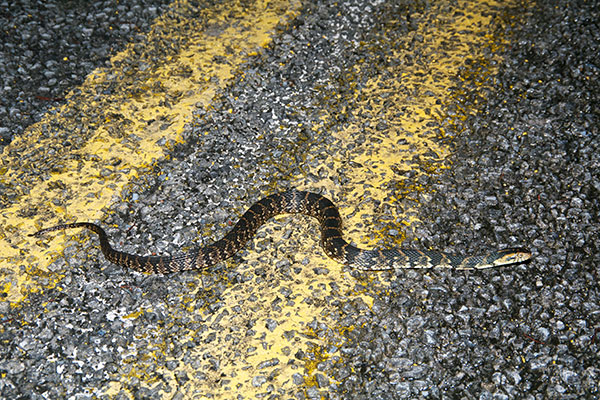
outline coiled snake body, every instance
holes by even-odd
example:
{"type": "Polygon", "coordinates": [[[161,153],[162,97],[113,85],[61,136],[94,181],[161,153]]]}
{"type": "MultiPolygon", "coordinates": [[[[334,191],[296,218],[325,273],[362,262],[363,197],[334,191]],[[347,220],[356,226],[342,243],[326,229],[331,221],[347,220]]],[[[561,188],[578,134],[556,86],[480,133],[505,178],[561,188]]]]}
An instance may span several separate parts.
{"type": "Polygon", "coordinates": [[[493,251],[483,255],[471,256],[458,256],[436,251],[423,251],[404,249],[365,250],[355,247],[344,240],[342,236],[342,220],[337,208],[328,198],[314,193],[292,190],[266,197],[257,202],[246,211],[229,233],[214,243],[182,254],[171,256],[138,256],[113,249],[104,230],[96,224],[85,222],[78,222],[59,225],[41,230],[31,235],[38,237],[50,231],[82,227],[89,229],[98,234],[102,252],[107,260],[118,265],[144,272],[155,273],[167,273],[187,270],[207,268],[230,257],[243,247],[247,241],[251,239],[261,225],[274,216],[287,213],[292,214],[301,213],[317,218],[321,228],[321,245],[329,257],[357,269],[369,271],[409,268],[423,268],[444,267],[456,269],[480,269],[523,262],[531,259],[531,255],[526,249],[516,248],[493,251]]]}

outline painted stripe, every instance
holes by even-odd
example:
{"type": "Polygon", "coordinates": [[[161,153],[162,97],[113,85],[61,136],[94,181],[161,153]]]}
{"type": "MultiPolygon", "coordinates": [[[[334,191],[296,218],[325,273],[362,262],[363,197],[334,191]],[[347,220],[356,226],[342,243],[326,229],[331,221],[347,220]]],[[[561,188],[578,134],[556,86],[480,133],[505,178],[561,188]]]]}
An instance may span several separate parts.
{"type": "MultiPolygon", "coordinates": [[[[326,140],[323,147],[314,146],[311,152],[320,162],[313,164],[309,154],[305,169],[306,175],[299,177],[292,185],[301,190],[319,190],[329,195],[339,207],[343,222],[345,240],[356,243],[362,248],[372,248],[376,245],[406,246],[401,226],[416,223],[419,194],[432,190],[419,183],[419,177],[428,177],[427,181],[433,181],[437,172],[449,166],[443,162],[451,152],[442,142],[449,142],[454,131],[447,132],[445,127],[462,125],[473,111],[461,104],[462,93],[456,82],[465,74],[483,88],[496,71],[492,60],[502,44],[502,38],[495,35],[502,29],[493,30],[497,12],[510,4],[495,1],[483,2],[459,0],[455,2],[442,1],[430,3],[418,28],[392,41],[384,34],[365,44],[355,52],[383,51],[378,60],[388,60],[378,65],[368,63],[346,66],[349,87],[353,84],[362,88],[354,93],[332,94],[340,104],[348,104],[349,122],[343,126],[336,123],[340,115],[329,115],[325,108],[322,126],[313,128],[316,136],[329,137],[333,131],[337,141],[326,140]],[[390,235],[390,229],[396,229],[395,235],[390,235]],[[330,148],[337,150],[331,155],[330,148]]],[[[337,351],[327,352],[322,349],[337,348],[333,339],[330,344],[321,345],[311,356],[315,358],[343,358],[337,351]]],[[[378,275],[368,274],[369,284],[382,290],[390,283],[378,281],[378,275]]],[[[371,288],[363,293],[352,292],[371,306],[374,300],[368,294],[379,290],[371,288]]],[[[308,362],[306,374],[320,373],[308,362]]],[[[389,21],[390,30],[402,21],[389,21]]],[[[360,264],[360,256],[350,255],[360,264]]],[[[342,292],[348,287],[340,284],[342,292]]],[[[327,266],[334,269],[333,262],[327,266]]]]}
{"type": "Polygon", "coordinates": [[[103,208],[108,206],[128,182],[165,155],[165,151],[171,144],[179,142],[185,124],[190,122],[195,109],[209,104],[217,89],[224,86],[247,56],[255,54],[270,42],[272,32],[278,24],[284,24],[297,14],[300,5],[299,1],[263,0],[248,5],[235,1],[200,10],[184,1],[177,1],[172,4],[170,12],[158,18],[146,39],[131,45],[111,59],[112,68],[97,70],[90,74],[82,85],[68,94],[66,104],[54,110],[4,149],[0,169],[0,184],[5,188],[1,199],[4,206],[0,212],[0,264],[4,272],[0,279],[0,289],[7,301],[19,302],[30,292],[38,291],[42,286],[53,287],[62,277],[47,270],[49,263],[61,254],[65,241],[64,234],[41,240],[26,237],[41,227],[74,220],[95,221],[103,217],[103,208]],[[173,42],[178,48],[165,51],[165,40],[173,42]]]}

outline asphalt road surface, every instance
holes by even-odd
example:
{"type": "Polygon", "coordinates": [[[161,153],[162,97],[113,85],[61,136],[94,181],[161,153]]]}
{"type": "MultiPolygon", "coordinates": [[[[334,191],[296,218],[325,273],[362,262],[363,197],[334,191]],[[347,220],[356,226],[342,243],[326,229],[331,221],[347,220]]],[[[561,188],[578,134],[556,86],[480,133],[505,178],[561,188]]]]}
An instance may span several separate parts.
{"type": "Polygon", "coordinates": [[[3,152],[0,171],[0,397],[8,399],[185,399],[189,398],[376,399],[591,399],[600,397],[600,83],[600,5],[594,1],[502,3],[394,1],[175,3],[157,1],[103,2],[0,2],[0,138],[3,152]],[[365,248],[398,246],[470,255],[521,245],[534,254],[530,263],[478,271],[455,271],[446,269],[361,272],[328,259],[320,247],[318,223],[301,216],[279,217],[265,225],[239,254],[206,270],[151,276],[111,264],[102,257],[95,235],[82,231],[57,232],[38,239],[26,236],[43,226],[83,219],[104,225],[115,247],[139,255],[177,253],[221,238],[248,206],[266,195],[292,187],[328,195],[341,210],[346,238],[365,248]]]}

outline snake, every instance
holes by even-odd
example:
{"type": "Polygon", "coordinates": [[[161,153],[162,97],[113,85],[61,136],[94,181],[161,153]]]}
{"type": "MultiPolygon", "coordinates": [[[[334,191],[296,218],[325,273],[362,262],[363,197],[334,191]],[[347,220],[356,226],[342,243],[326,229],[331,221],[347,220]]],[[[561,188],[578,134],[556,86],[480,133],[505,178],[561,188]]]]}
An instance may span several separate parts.
{"type": "Polygon", "coordinates": [[[393,248],[368,250],[359,248],[345,241],[342,234],[342,219],[337,207],[326,197],[317,193],[294,190],[290,190],[262,198],[248,209],[225,236],[213,243],[175,255],[155,256],[139,256],[114,249],[111,245],[108,236],[103,228],[96,224],[88,222],[65,223],[40,230],[28,236],[40,237],[52,231],[76,228],[84,228],[92,231],[98,235],[102,252],[106,260],[117,265],[142,272],[163,274],[189,270],[200,270],[208,268],[231,257],[245,246],[263,224],[273,217],[280,214],[303,214],[317,219],[320,225],[321,237],[321,246],[329,257],[352,268],[364,271],[375,271],[442,267],[460,270],[482,269],[526,262],[533,256],[525,248],[510,248],[490,251],[477,255],[456,255],[440,251],[393,248]]]}

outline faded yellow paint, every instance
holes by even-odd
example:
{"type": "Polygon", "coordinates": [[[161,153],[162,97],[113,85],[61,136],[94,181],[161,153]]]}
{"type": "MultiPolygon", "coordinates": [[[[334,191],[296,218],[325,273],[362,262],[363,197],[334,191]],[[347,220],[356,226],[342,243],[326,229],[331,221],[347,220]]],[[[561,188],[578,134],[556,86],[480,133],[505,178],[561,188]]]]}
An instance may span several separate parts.
{"type": "MultiPolygon", "coordinates": [[[[308,190],[322,190],[336,195],[348,238],[367,248],[383,243],[386,238],[388,244],[400,246],[404,238],[402,232],[391,239],[388,233],[390,228],[401,230],[417,220],[414,201],[409,208],[405,201],[402,208],[389,207],[384,215],[378,212],[376,204],[398,204],[418,191],[432,190],[415,184],[419,175],[433,176],[448,166],[444,162],[451,152],[439,141],[447,135],[440,123],[444,118],[460,123],[466,119],[471,110],[461,108],[459,99],[463,92],[453,88],[457,79],[466,73],[474,75],[473,80],[483,83],[496,72],[490,61],[489,50],[497,50],[503,39],[492,35],[494,12],[505,6],[497,2],[460,1],[452,2],[435,2],[427,13],[435,16],[435,20],[428,19],[401,41],[390,45],[395,50],[384,56],[397,61],[405,59],[408,48],[413,59],[411,63],[395,62],[366,83],[364,89],[354,93],[354,107],[350,112],[358,118],[343,129],[333,132],[337,140],[333,147],[342,149],[334,155],[325,148],[313,148],[311,154],[315,157],[328,154],[324,161],[318,164],[319,171],[309,169],[306,175],[327,177],[316,182],[300,175],[294,186],[308,190]],[[379,214],[387,226],[379,230],[367,228],[379,214]],[[486,70],[472,69],[464,62],[468,59],[486,64],[486,70]],[[345,185],[338,187],[330,177],[338,177],[338,171],[344,171],[345,185]],[[447,108],[451,103],[458,109],[452,117],[448,115],[447,108]],[[413,175],[410,182],[403,173],[410,171],[413,175]],[[384,128],[377,128],[383,122],[384,128]]],[[[367,73],[371,66],[356,65],[348,76],[358,76],[367,73]]],[[[332,118],[325,114],[321,130],[330,129],[332,118]]],[[[364,51],[369,51],[369,46],[378,47],[376,43],[364,43],[364,51]]],[[[312,373],[311,362],[307,360],[307,374],[312,373]]],[[[317,359],[324,356],[320,353],[315,355],[317,359]]],[[[385,287],[385,283],[379,282],[380,286],[385,287]]]]}
{"type": "MultiPolygon", "coordinates": [[[[127,381],[134,378],[143,382],[144,386],[155,388],[169,381],[184,398],[231,398],[233,394],[242,393],[249,398],[268,392],[271,385],[279,392],[293,393],[299,387],[293,381],[293,373],[303,374],[306,366],[297,356],[298,351],[310,352],[312,348],[320,348],[326,338],[314,333],[307,325],[316,318],[326,318],[331,300],[348,301],[357,297],[353,292],[351,279],[344,281],[341,267],[323,254],[317,241],[302,246],[293,240],[283,238],[283,233],[273,228],[273,223],[267,223],[261,230],[266,230],[277,246],[258,253],[251,251],[244,254],[244,263],[235,267],[241,274],[254,274],[257,268],[265,267],[265,278],[232,287],[219,295],[219,310],[202,314],[202,324],[212,329],[186,332],[188,337],[193,338],[199,343],[207,343],[189,349],[189,359],[204,361],[198,366],[181,363],[175,371],[164,367],[153,369],[154,359],[138,360],[122,379],[123,386],[112,382],[106,390],[113,394],[127,390],[127,381]],[[281,276],[282,272],[274,268],[275,260],[282,258],[291,262],[290,268],[297,268],[301,271],[293,274],[293,279],[288,282],[281,276]],[[330,272],[325,276],[312,270],[311,265],[327,266],[330,272]],[[189,379],[182,385],[177,385],[175,375],[185,373],[189,379]],[[304,258],[316,254],[318,258],[306,266],[301,265],[304,258]],[[213,368],[209,360],[217,360],[219,368],[213,368]],[[273,327],[267,324],[269,318],[277,322],[273,327]],[[300,259],[296,260],[291,249],[295,249],[300,259]],[[288,290],[289,294],[284,296],[281,290],[288,290]],[[338,285],[340,289],[332,290],[333,285],[338,285]]],[[[184,294],[182,306],[169,310],[174,321],[181,315],[172,313],[191,313],[198,298],[202,298],[203,288],[199,285],[184,294]]],[[[152,343],[160,348],[168,346],[169,338],[163,337],[162,330],[146,333],[154,337],[152,343]]],[[[171,357],[165,357],[162,362],[180,361],[171,357]]],[[[166,321],[165,331],[169,331],[170,322],[166,321]]],[[[165,398],[170,398],[173,394],[164,393],[165,398]]],[[[321,352],[324,358],[327,350],[323,348],[321,352]]],[[[135,355],[135,345],[129,351],[135,355]]],[[[156,360],[162,355],[157,350],[156,360]]],[[[256,239],[254,246],[259,246],[256,239]]]]}
{"type": "Polygon", "coordinates": [[[179,52],[162,57],[149,45],[145,52],[133,44],[111,59],[114,69],[99,69],[90,74],[80,88],[67,96],[67,102],[13,141],[3,152],[0,183],[12,189],[18,199],[0,211],[0,264],[3,268],[2,283],[6,301],[20,302],[27,293],[40,290],[39,274],[47,278],[46,287],[53,287],[62,276],[47,273],[47,264],[60,255],[66,236],[58,235],[38,242],[26,236],[39,228],[67,220],[99,220],[104,209],[131,179],[137,177],[138,172],[164,157],[164,143],[179,141],[185,124],[189,122],[196,107],[208,105],[216,90],[232,77],[235,69],[245,58],[267,43],[271,33],[278,23],[284,23],[297,12],[300,3],[283,1],[257,1],[249,9],[235,2],[202,11],[210,22],[209,26],[201,26],[199,17],[194,20],[180,18],[192,7],[186,1],[175,1],[172,6],[172,14],[159,18],[147,37],[148,43],[160,43],[167,30],[185,38],[179,52]],[[72,141],[86,140],[69,154],[57,155],[62,149],[56,138],[41,134],[54,124],[58,124],[65,129],[73,128],[72,141]],[[75,126],[68,118],[80,109],[96,118],[75,126]],[[39,167],[38,163],[46,163],[53,173],[27,174],[32,170],[39,167]],[[99,96],[98,88],[112,88],[99,96]],[[222,57],[226,62],[214,63],[215,57],[222,57]],[[132,74],[131,65],[138,69],[132,74]]]}
{"type": "MultiPolygon", "coordinates": [[[[455,3],[440,2],[430,13],[437,16],[435,22],[422,25],[393,47],[397,49],[385,57],[402,61],[406,53],[405,48],[414,47],[411,51],[419,59],[409,64],[395,63],[382,74],[368,81],[362,91],[355,93],[357,107],[351,112],[361,117],[344,129],[333,133],[344,150],[344,158],[333,153],[327,161],[319,165],[320,169],[326,168],[328,172],[307,171],[315,176],[336,176],[341,169],[346,170],[345,176],[349,181],[342,187],[336,186],[330,178],[315,183],[298,176],[297,185],[308,190],[322,189],[327,192],[343,193],[340,207],[347,227],[353,232],[355,226],[363,226],[376,215],[375,201],[394,205],[412,192],[426,190],[417,184],[406,189],[404,172],[410,171],[417,176],[422,174],[433,175],[448,166],[443,163],[451,151],[439,142],[446,134],[439,121],[447,116],[446,106],[455,103],[460,94],[451,90],[461,71],[469,70],[463,61],[484,58],[484,49],[497,47],[499,38],[491,36],[488,29],[493,25],[493,12],[502,6],[496,2],[459,1],[455,3]],[[355,141],[361,134],[367,139],[362,142],[355,141]],[[377,129],[378,123],[385,123],[385,129],[377,129]],[[374,201],[364,202],[365,197],[374,201]]],[[[393,220],[409,224],[416,220],[414,209],[409,209],[400,214],[394,215],[393,220]]],[[[372,232],[370,239],[352,238],[365,245],[381,244],[382,234],[372,232]]],[[[459,110],[453,118],[465,120],[470,110],[459,110]]],[[[490,66],[486,71],[473,71],[471,73],[488,76],[494,73],[494,68],[490,66]]],[[[365,72],[359,64],[353,74],[359,75],[365,72]]],[[[330,117],[324,116],[323,127],[328,125],[330,117]]],[[[311,154],[324,154],[314,150],[311,154]]]]}
{"type": "MultiPolygon", "coordinates": [[[[47,271],[47,266],[62,253],[66,240],[64,234],[37,240],[25,237],[42,226],[49,226],[65,220],[97,220],[129,181],[164,156],[165,143],[178,142],[185,124],[190,122],[196,107],[208,106],[217,89],[224,86],[241,62],[267,44],[276,25],[287,21],[297,13],[300,6],[298,1],[261,1],[246,5],[230,2],[203,11],[210,26],[201,26],[202,18],[192,20],[181,18],[191,6],[183,1],[175,1],[171,7],[173,17],[160,17],[147,37],[148,49],[140,51],[139,45],[133,44],[111,59],[114,69],[99,69],[90,74],[80,88],[67,96],[67,103],[30,128],[5,149],[0,166],[0,182],[10,188],[19,198],[0,212],[0,264],[2,268],[1,287],[6,300],[17,304],[30,293],[53,286],[63,277],[47,271]],[[65,155],[46,151],[62,147],[57,138],[41,135],[54,124],[73,129],[73,141],[80,142],[78,148],[65,155]],[[155,60],[161,53],[153,51],[151,45],[165,38],[165,31],[176,33],[184,44],[177,53],[155,60]],[[68,120],[77,108],[84,109],[83,123],[75,124],[68,120]],[[23,174],[38,167],[37,162],[50,164],[40,176],[23,174]],[[150,66],[142,70],[125,71],[140,60],[150,66]],[[98,88],[111,88],[98,97],[98,88]],[[86,120],[88,114],[96,117],[86,120]],[[215,57],[223,61],[214,63],[215,57]]],[[[98,393],[131,395],[124,384],[137,375],[143,386],[154,386],[157,375],[148,376],[138,364],[148,361],[136,359],[135,341],[127,352],[131,358],[123,367],[130,372],[109,382],[98,393]]],[[[163,368],[159,370],[166,380],[175,381],[174,372],[163,368]]],[[[130,321],[142,315],[141,310],[121,318],[130,321]]],[[[154,351],[157,358],[165,351],[159,348],[154,351]]],[[[190,380],[190,388],[199,380],[190,380]]]]}

